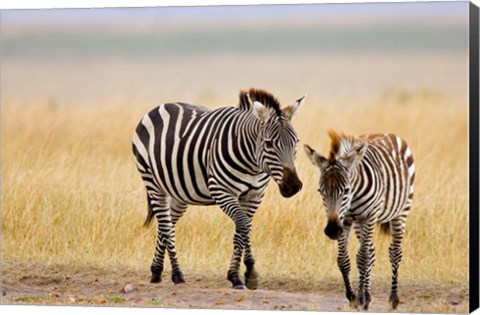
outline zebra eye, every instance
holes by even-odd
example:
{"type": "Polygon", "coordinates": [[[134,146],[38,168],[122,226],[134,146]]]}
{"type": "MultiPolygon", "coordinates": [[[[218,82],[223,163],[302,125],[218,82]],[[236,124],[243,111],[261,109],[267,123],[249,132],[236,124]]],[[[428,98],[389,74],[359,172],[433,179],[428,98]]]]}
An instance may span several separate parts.
{"type": "Polygon", "coordinates": [[[270,140],[265,140],[264,143],[265,143],[265,147],[268,149],[274,148],[273,147],[273,142],[270,140]]]}
{"type": "Polygon", "coordinates": [[[345,187],[344,192],[346,194],[348,194],[350,192],[350,188],[349,187],[345,187]]]}

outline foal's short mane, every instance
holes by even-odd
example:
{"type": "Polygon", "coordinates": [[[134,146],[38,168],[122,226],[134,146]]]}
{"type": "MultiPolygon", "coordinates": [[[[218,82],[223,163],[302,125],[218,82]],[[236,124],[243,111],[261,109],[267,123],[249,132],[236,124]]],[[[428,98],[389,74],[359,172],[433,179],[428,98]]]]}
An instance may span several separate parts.
{"type": "Polygon", "coordinates": [[[274,110],[279,117],[282,111],[281,112],[280,104],[276,98],[270,93],[264,90],[260,89],[251,88],[247,91],[241,91],[239,97],[240,101],[239,102],[239,106],[240,110],[244,110],[248,111],[251,110],[248,100],[247,93],[249,95],[252,101],[257,101],[266,107],[274,110]]]}
{"type": "Polygon", "coordinates": [[[339,157],[344,155],[352,149],[354,144],[358,141],[358,138],[352,135],[347,135],[343,133],[339,133],[332,129],[328,129],[328,134],[331,139],[331,144],[329,156],[329,161],[333,161],[339,157]]]}

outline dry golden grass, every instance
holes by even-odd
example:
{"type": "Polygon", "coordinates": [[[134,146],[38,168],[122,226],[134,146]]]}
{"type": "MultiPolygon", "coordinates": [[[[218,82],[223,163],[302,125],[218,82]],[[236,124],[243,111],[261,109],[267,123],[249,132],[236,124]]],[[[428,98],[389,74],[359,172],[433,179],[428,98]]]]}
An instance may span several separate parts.
{"type": "MultiPolygon", "coordinates": [[[[9,262],[24,262],[47,265],[56,264],[144,270],[147,278],[155,241],[155,223],[148,229],[141,228],[146,212],[146,199],[143,185],[134,165],[130,141],[135,125],[149,108],[143,104],[138,106],[117,106],[61,107],[45,104],[26,105],[14,104],[2,106],[1,182],[2,202],[2,260],[9,262]]],[[[416,193],[413,210],[407,222],[407,233],[404,245],[404,258],[400,272],[400,282],[454,284],[465,289],[468,283],[468,114],[466,105],[448,104],[426,92],[412,95],[396,94],[371,105],[356,105],[334,108],[311,97],[294,122],[301,140],[325,154],[329,146],[326,128],[331,127],[351,133],[392,132],[404,137],[410,145],[416,159],[417,172],[416,193]]],[[[317,189],[319,172],[309,163],[300,146],[297,161],[298,173],[304,184],[303,190],[292,199],[282,199],[275,184],[271,183],[262,205],[254,219],[253,242],[258,268],[263,278],[286,279],[285,290],[306,290],[327,279],[341,280],[336,264],[336,244],[324,236],[325,215],[317,189]],[[287,280],[292,278],[292,288],[287,280]]],[[[226,275],[232,248],[233,223],[216,206],[210,207],[191,207],[179,223],[177,230],[177,251],[187,279],[189,273],[217,274],[226,275]]],[[[377,261],[373,280],[388,283],[390,277],[390,265],[388,261],[388,238],[378,237],[377,242],[377,261]]],[[[358,243],[352,237],[352,255],[358,243]]]]}

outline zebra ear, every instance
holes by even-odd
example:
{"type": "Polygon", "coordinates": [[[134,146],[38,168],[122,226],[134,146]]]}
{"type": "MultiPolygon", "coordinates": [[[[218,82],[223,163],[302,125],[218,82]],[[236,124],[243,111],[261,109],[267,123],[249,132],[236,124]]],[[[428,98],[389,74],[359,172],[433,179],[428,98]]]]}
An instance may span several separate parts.
{"type": "Polygon", "coordinates": [[[339,160],[345,167],[350,168],[355,167],[363,158],[366,152],[368,145],[365,143],[361,143],[355,147],[343,157],[339,158],[339,160]]]}
{"type": "Polygon", "coordinates": [[[312,164],[320,168],[320,170],[321,170],[325,169],[328,165],[328,160],[323,156],[307,145],[305,143],[304,148],[304,150],[307,156],[310,160],[312,164]]]}
{"type": "Polygon", "coordinates": [[[257,101],[253,101],[252,103],[253,107],[252,105],[253,112],[258,119],[263,123],[267,121],[270,114],[270,109],[264,106],[264,105],[257,101]]]}
{"type": "Polygon", "coordinates": [[[305,101],[306,95],[301,98],[297,100],[291,105],[283,109],[283,112],[288,119],[291,120],[293,117],[303,105],[305,101]]]}

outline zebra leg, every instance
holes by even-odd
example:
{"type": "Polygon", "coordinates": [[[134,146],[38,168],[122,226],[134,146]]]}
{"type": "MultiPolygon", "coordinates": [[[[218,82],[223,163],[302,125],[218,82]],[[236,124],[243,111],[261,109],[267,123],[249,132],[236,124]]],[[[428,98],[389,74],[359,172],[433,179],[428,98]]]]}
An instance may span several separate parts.
{"type": "Polygon", "coordinates": [[[168,197],[164,195],[149,194],[149,201],[154,215],[157,219],[158,223],[157,230],[157,237],[154,257],[153,261],[151,265],[151,276],[150,283],[157,283],[161,282],[161,275],[163,271],[164,265],[164,260],[166,245],[163,234],[162,229],[162,218],[169,216],[169,206],[168,197]]]}
{"type": "Polygon", "coordinates": [[[398,289],[398,270],[400,263],[402,259],[402,241],[404,234],[406,216],[402,216],[392,220],[390,224],[391,231],[392,235],[392,239],[389,248],[389,255],[392,268],[392,282],[391,291],[389,299],[390,306],[394,311],[398,306],[399,302],[398,289]]]}
{"type": "Polygon", "coordinates": [[[168,243],[171,246],[167,246],[168,251],[172,268],[172,282],[175,284],[185,283],[184,277],[179,265],[178,260],[176,255],[175,242],[175,228],[176,224],[185,212],[188,206],[186,203],[179,202],[172,199],[171,206],[171,221],[172,225],[169,236],[168,243]]]}
{"type": "Polygon", "coordinates": [[[254,266],[255,261],[251,244],[251,237],[252,219],[253,218],[249,217],[249,221],[247,226],[248,230],[248,238],[245,242],[244,263],[246,267],[246,271],[244,275],[245,277],[245,283],[247,288],[251,290],[255,290],[258,288],[259,280],[259,276],[254,266]]]}
{"type": "MultiPolygon", "coordinates": [[[[227,275],[227,279],[231,282],[234,289],[245,289],[245,285],[240,279],[239,274],[240,264],[243,252],[245,245],[245,241],[248,236],[248,230],[249,220],[245,213],[239,207],[238,210],[230,216],[233,220],[235,224],[235,231],[233,241],[233,253],[229,269],[227,275]]],[[[249,261],[250,265],[253,271],[253,262],[249,261]]]]}
{"type": "Polygon", "coordinates": [[[359,287],[356,301],[357,307],[363,308],[364,310],[368,310],[369,304],[371,300],[371,280],[372,272],[375,261],[375,249],[373,243],[373,235],[375,227],[375,223],[373,220],[370,222],[366,222],[360,225],[355,225],[355,231],[360,243],[360,248],[357,257],[357,266],[360,274],[359,287]]]}
{"type": "Polygon", "coordinates": [[[252,197],[245,199],[240,199],[240,205],[247,215],[248,219],[247,226],[247,238],[245,241],[244,259],[244,263],[246,267],[246,271],[244,274],[246,287],[251,290],[255,290],[258,288],[259,280],[259,276],[254,266],[255,265],[255,261],[252,248],[251,241],[252,219],[263,197],[263,192],[254,198],[252,197]]]}
{"type": "Polygon", "coordinates": [[[350,261],[348,253],[348,239],[351,225],[344,225],[344,230],[339,239],[338,244],[338,250],[337,263],[340,270],[342,274],[345,286],[346,293],[346,297],[350,303],[350,307],[356,308],[356,303],[355,299],[356,297],[353,291],[350,281],[349,277],[350,269],[350,261]]]}
{"type": "Polygon", "coordinates": [[[245,240],[248,240],[248,226],[251,225],[250,221],[246,213],[240,207],[237,200],[233,196],[225,195],[215,197],[217,202],[225,213],[235,222],[235,231],[233,239],[233,253],[229,269],[227,275],[227,279],[231,282],[234,289],[245,289],[245,285],[240,279],[239,272],[242,255],[245,247],[245,240]]]}

